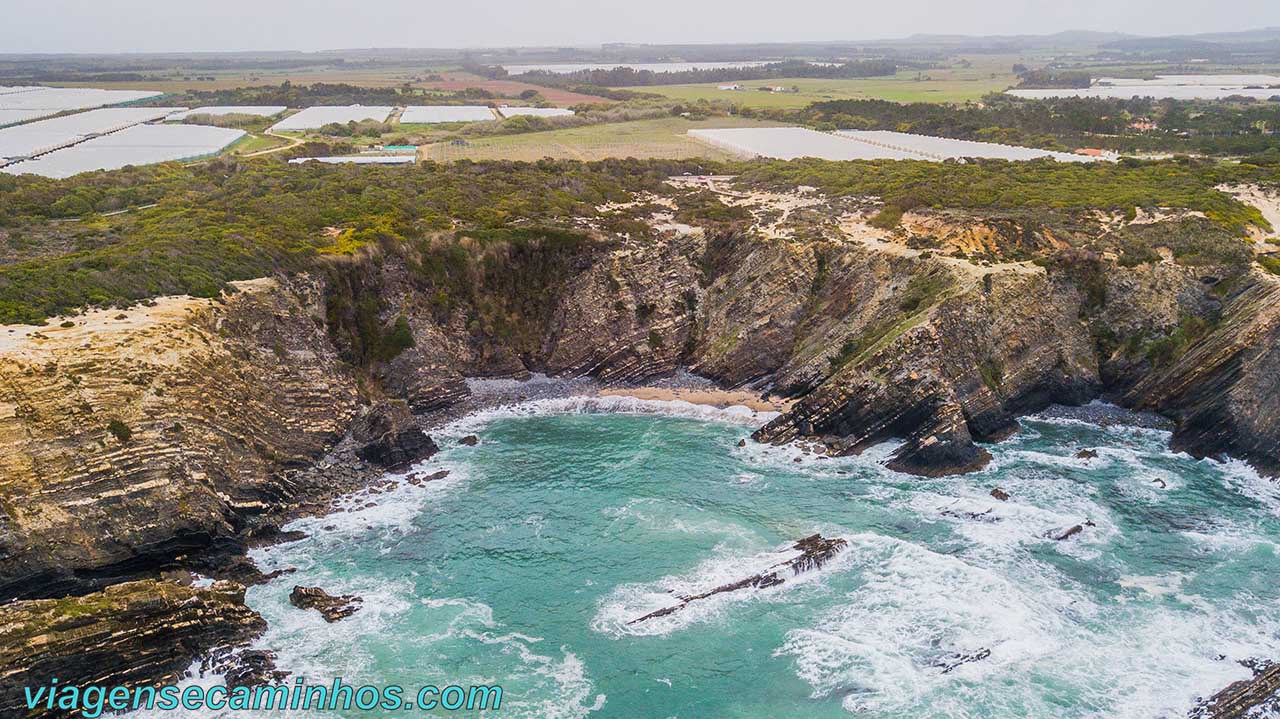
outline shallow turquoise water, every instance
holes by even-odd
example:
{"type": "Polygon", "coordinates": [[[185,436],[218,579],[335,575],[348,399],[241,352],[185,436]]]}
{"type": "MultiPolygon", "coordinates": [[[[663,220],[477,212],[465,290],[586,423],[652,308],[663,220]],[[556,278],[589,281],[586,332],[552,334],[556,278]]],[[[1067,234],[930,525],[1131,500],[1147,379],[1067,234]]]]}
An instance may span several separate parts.
{"type": "Polygon", "coordinates": [[[297,567],[297,573],[250,591],[250,602],[272,625],[260,644],[280,652],[280,667],[319,682],[340,674],[348,683],[502,684],[502,717],[685,718],[1182,717],[1194,700],[1248,674],[1234,661],[1253,656],[1280,658],[1280,490],[1239,463],[1217,464],[1170,453],[1163,432],[1034,419],[1014,438],[993,448],[993,467],[976,475],[932,480],[897,474],[880,466],[890,447],[876,448],[860,458],[818,460],[793,448],[736,447],[760,418],[627,400],[610,406],[653,413],[580,413],[582,402],[542,402],[520,412],[496,412],[463,422],[451,434],[479,433],[479,447],[450,447],[421,470],[452,469],[446,481],[347,500],[347,512],[296,523],[312,537],[257,553],[264,568],[297,567]],[[673,615],[629,627],[625,622],[672,603],[672,594],[702,591],[791,556],[789,542],[816,532],[849,540],[849,548],[828,566],[774,588],[719,595],[673,615]],[[335,625],[287,605],[294,583],[364,596],[365,610],[335,625]],[[1049,538],[1087,520],[1095,524],[1066,542],[1049,538]],[[983,650],[990,656],[943,671],[959,657],[983,650]],[[998,485],[1013,496],[1003,504],[987,494],[998,485]],[[1074,457],[1086,446],[1100,452],[1091,462],[1074,457]]]}

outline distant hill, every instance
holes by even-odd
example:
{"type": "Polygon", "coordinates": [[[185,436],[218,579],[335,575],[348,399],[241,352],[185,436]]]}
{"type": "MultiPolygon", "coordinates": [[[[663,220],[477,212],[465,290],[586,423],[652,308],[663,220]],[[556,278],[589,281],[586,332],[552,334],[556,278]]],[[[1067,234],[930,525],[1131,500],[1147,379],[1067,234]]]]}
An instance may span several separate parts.
{"type": "Polygon", "coordinates": [[[1185,36],[1180,36],[1189,39],[1212,43],[1247,43],[1280,42],[1280,27],[1268,27],[1259,29],[1234,32],[1212,33],[1204,33],[1185,36]]]}
{"type": "Polygon", "coordinates": [[[1079,30],[1069,30],[1056,33],[1043,35],[984,35],[980,36],[931,34],[915,34],[897,41],[881,41],[885,43],[901,42],[911,44],[939,44],[954,45],[991,44],[1033,46],[1095,45],[1139,37],[1126,33],[1079,30]]]}

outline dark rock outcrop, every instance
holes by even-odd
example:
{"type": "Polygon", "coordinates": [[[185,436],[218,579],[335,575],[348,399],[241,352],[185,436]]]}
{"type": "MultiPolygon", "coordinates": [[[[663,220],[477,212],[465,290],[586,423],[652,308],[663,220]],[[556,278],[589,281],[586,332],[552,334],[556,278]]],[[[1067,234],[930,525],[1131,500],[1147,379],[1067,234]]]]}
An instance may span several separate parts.
{"type": "Polygon", "coordinates": [[[1253,678],[1235,682],[1207,699],[1202,699],[1189,713],[1189,719],[1243,719],[1254,716],[1269,716],[1280,711],[1280,663],[1260,660],[1250,660],[1241,663],[1253,671],[1253,678]]]}
{"type": "Polygon", "coordinates": [[[4,628],[0,648],[0,717],[60,717],[66,714],[39,709],[27,714],[23,686],[35,691],[57,677],[62,685],[86,682],[102,686],[139,686],[178,681],[194,658],[217,648],[244,645],[267,628],[261,617],[243,605],[244,587],[233,583],[217,583],[206,590],[149,580],[113,585],[100,592],[69,598],[19,601],[0,606],[0,627],[4,628]]]}
{"type": "Polygon", "coordinates": [[[1016,416],[1055,403],[1079,403],[1096,395],[1099,385],[1092,340],[1078,316],[1079,293],[1072,285],[1057,282],[1043,273],[1018,270],[988,273],[981,281],[943,265],[922,261],[921,272],[898,292],[860,309],[854,327],[862,326],[830,363],[834,369],[786,413],[755,433],[758,441],[780,443],[808,435],[822,436],[837,454],[853,454],[892,437],[906,438],[888,466],[923,476],[980,470],[990,459],[989,453],[974,443],[1002,438],[1017,429],[1016,416]]]}
{"type": "Polygon", "coordinates": [[[978,650],[969,652],[956,652],[934,661],[933,665],[941,669],[941,674],[947,674],[966,664],[977,662],[990,657],[991,653],[990,649],[983,648],[978,650]]]}
{"type": "Polygon", "coordinates": [[[406,403],[402,401],[383,401],[371,407],[353,423],[351,433],[358,446],[356,453],[361,459],[391,471],[403,469],[416,462],[430,457],[440,451],[435,442],[418,427],[406,403]]]}
{"type": "Polygon", "coordinates": [[[276,653],[268,650],[225,648],[219,648],[210,653],[201,666],[201,671],[222,675],[228,688],[242,687],[253,687],[279,683],[289,676],[288,672],[278,669],[275,663],[276,653]]]}
{"type": "Polygon", "coordinates": [[[792,576],[819,568],[847,547],[847,541],[841,538],[823,538],[819,533],[798,541],[792,548],[801,552],[798,556],[772,566],[760,573],[720,586],[699,594],[678,597],[680,603],[652,612],[627,623],[634,624],[672,614],[685,608],[691,603],[719,594],[747,589],[763,589],[783,584],[786,580],[784,576],[780,576],[781,570],[790,569],[792,576]]]}
{"type": "Polygon", "coordinates": [[[1240,281],[1241,288],[1227,298],[1220,320],[1210,333],[1192,344],[1175,361],[1142,376],[1122,398],[1124,403],[1138,409],[1162,412],[1177,422],[1172,445],[1197,457],[1229,455],[1246,458],[1258,469],[1273,476],[1280,474],[1280,331],[1280,277],[1256,275],[1240,281]]]}
{"type": "Polygon", "coordinates": [[[350,616],[360,610],[363,601],[360,597],[353,595],[330,595],[319,587],[311,587],[295,586],[291,592],[289,599],[291,604],[300,609],[316,609],[326,621],[332,623],[350,616]]]}

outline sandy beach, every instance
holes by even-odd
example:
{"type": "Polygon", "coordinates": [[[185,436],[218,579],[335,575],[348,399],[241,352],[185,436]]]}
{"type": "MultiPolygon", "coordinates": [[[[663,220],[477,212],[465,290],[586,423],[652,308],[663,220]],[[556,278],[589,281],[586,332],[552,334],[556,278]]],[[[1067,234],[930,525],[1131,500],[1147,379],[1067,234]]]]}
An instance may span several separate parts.
{"type": "Polygon", "coordinates": [[[627,396],[645,400],[659,400],[663,401],[680,400],[696,404],[723,408],[733,406],[745,406],[755,411],[786,412],[790,407],[793,401],[779,398],[767,400],[762,399],[758,394],[743,390],[723,390],[711,388],[641,387],[634,388],[603,388],[597,393],[602,396],[627,396]]]}

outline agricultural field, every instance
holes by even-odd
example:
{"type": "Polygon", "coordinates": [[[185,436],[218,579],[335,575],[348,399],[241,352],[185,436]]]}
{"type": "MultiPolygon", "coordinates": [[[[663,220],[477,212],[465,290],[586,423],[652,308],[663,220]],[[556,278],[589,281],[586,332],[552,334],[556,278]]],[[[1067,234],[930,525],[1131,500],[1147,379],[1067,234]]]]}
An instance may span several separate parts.
{"type": "Polygon", "coordinates": [[[470,73],[458,71],[440,73],[442,80],[423,82],[415,86],[447,92],[454,92],[474,88],[484,90],[497,96],[510,97],[518,97],[522,92],[535,91],[554,105],[567,106],[585,103],[590,104],[612,104],[612,100],[562,89],[544,87],[514,80],[492,80],[470,73]]]}
{"type": "Polygon", "coordinates": [[[437,143],[421,148],[421,159],[447,162],[464,159],[475,160],[512,160],[535,161],[543,158],[589,160],[632,157],[639,159],[676,159],[687,158],[736,159],[738,155],[706,144],[688,136],[687,131],[695,129],[770,127],[776,124],[739,118],[717,118],[701,121],[672,117],[658,119],[596,125],[560,130],[469,140],[464,144],[452,142],[437,143]]]}
{"type": "Polygon", "coordinates": [[[661,86],[649,86],[623,89],[654,93],[679,101],[720,100],[751,107],[797,109],[818,101],[857,99],[880,99],[901,102],[962,102],[976,100],[989,93],[1002,91],[1018,82],[1011,68],[1018,61],[1016,56],[993,56],[982,58],[966,58],[953,67],[920,71],[902,71],[891,77],[843,79],[825,79],[805,78],[661,86]],[[797,88],[798,92],[765,92],[757,88],[776,86],[797,88]],[[744,90],[719,90],[720,85],[740,84],[744,90]]]}
{"type": "Polygon", "coordinates": [[[277,136],[261,134],[247,134],[227,149],[227,153],[238,155],[246,155],[288,145],[289,141],[277,136]]]}

